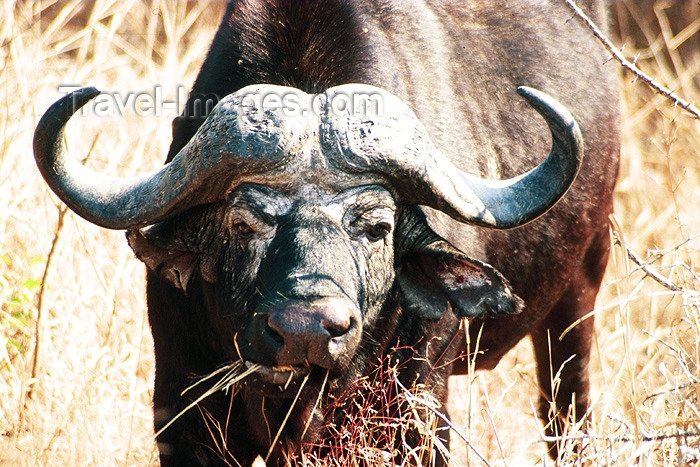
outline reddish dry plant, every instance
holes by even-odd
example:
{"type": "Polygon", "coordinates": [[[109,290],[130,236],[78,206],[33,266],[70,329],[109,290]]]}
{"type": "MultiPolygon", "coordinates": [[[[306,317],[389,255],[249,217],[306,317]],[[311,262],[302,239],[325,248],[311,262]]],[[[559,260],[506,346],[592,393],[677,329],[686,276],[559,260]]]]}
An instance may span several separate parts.
{"type": "Polygon", "coordinates": [[[375,370],[370,375],[357,377],[340,395],[326,397],[322,410],[324,420],[328,421],[322,428],[322,437],[316,441],[306,445],[301,453],[290,457],[289,464],[300,466],[358,466],[431,465],[438,451],[448,458],[449,454],[440,437],[441,423],[439,414],[440,404],[429,395],[419,383],[407,388],[397,379],[402,367],[393,357],[394,348],[391,353],[381,358],[375,370]]]}

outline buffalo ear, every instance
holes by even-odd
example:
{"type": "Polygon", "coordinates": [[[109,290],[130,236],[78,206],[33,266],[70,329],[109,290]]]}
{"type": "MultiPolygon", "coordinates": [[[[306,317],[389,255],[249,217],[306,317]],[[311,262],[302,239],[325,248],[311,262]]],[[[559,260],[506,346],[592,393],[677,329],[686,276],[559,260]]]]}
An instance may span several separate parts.
{"type": "Polygon", "coordinates": [[[513,293],[506,279],[494,268],[488,264],[468,257],[445,240],[440,239],[427,244],[420,245],[406,252],[397,275],[397,279],[401,294],[401,303],[403,309],[412,311],[431,319],[438,319],[449,309],[448,303],[459,317],[493,317],[521,312],[523,301],[513,293]]]}
{"type": "Polygon", "coordinates": [[[165,235],[161,226],[157,224],[149,228],[129,230],[126,234],[128,243],[136,255],[148,268],[169,281],[173,285],[187,293],[189,284],[197,268],[197,256],[187,251],[181,251],[176,248],[175,242],[169,236],[165,235]]]}

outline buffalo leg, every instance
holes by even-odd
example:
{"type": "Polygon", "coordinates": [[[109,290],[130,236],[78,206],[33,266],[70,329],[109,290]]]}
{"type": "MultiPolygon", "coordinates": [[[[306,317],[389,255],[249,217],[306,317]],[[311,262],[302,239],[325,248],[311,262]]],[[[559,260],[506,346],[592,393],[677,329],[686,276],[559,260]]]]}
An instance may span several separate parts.
{"type": "MultiPolygon", "coordinates": [[[[539,403],[539,415],[546,427],[545,431],[548,436],[561,435],[566,422],[575,414],[576,422],[585,415],[588,406],[589,384],[588,366],[594,330],[594,321],[593,316],[584,319],[569,330],[564,337],[560,338],[567,328],[593,310],[596,298],[607,262],[609,247],[608,233],[604,230],[589,248],[584,258],[578,275],[574,277],[572,284],[545,319],[544,318],[531,333],[537,363],[538,379],[541,389],[541,395],[539,403]],[[552,382],[558,375],[558,380],[553,394],[552,382]]],[[[555,458],[558,454],[558,442],[549,441],[550,453],[555,458]]]]}
{"type": "MultiPolygon", "coordinates": [[[[591,344],[591,334],[593,330],[593,318],[585,320],[567,333],[563,339],[559,340],[560,335],[573,320],[565,319],[566,312],[572,309],[563,307],[554,309],[547,319],[531,334],[535,351],[538,379],[541,390],[539,405],[539,416],[546,426],[545,433],[549,436],[561,435],[567,419],[571,419],[571,409],[574,409],[577,420],[584,416],[588,403],[589,381],[587,369],[591,344]],[[556,390],[553,395],[552,382],[558,375],[558,381],[555,385],[556,390]]],[[[549,441],[552,456],[557,456],[557,443],[549,441]]]]}

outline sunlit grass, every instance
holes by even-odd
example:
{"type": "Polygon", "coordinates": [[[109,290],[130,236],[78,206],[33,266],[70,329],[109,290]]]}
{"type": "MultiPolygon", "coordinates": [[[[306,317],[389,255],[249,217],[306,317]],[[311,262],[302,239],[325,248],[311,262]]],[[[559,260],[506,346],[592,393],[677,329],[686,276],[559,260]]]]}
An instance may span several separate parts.
{"type": "MultiPolygon", "coordinates": [[[[210,43],[223,7],[222,2],[4,2],[0,3],[0,329],[0,465],[157,465],[151,413],[153,355],[144,302],[143,268],[127,247],[123,233],[99,229],[67,212],[59,228],[61,206],[42,181],[31,155],[31,138],[40,114],[59,96],[58,84],[93,85],[110,92],[152,91],[157,82],[166,100],[176,99],[178,86],[190,87],[210,43]],[[38,329],[40,344],[35,379],[32,374],[38,329]],[[41,295],[41,320],[37,323],[41,295]]],[[[572,426],[563,441],[560,464],[689,465],[699,462],[700,428],[700,280],[697,266],[700,261],[700,124],[625,73],[623,77],[623,148],[612,235],[617,240],[595,312],[596,330],[591,368],[593,401],[587,426],[572,426]],[[627,247],[679,289],[672,290],[651,279],[627,254],[627,247]]],[[[545,457],[539,424],[533,412],[538,393],[529,341],[523,341],[495,370],[451,379],[449,411],[453,424],[471,443],[469,448],[453,433],[452,450],[456,465],[484,465],[481,455],[492,465],[553,464],[545,457]]],[[[132,174],[162,164],[170,141],[172,109],[147,118],[129,112],[123,117],[73,118],[66,140],[94,168],[117,174],[132,174]]],[[[665,35],[648,50],[624,50],[630,58],[640,52],[639,66],[697,105],[699,98],[700,59],[691,60],[676,51],[682,41],[697,40],[696,18],[681,35],[665,35]]],[[[650,24],[641,23],[647,35],[659,34],[650,24]]]]}

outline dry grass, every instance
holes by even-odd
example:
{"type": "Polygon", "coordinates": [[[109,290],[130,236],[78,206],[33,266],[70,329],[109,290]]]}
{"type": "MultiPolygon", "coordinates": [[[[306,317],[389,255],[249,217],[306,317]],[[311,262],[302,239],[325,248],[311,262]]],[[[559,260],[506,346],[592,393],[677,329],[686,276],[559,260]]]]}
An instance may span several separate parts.
{"type": "MultiPolygon", "coordinates": [[[[152,345],[144,309],[143,268],[130,254],[122,233],[102,230],[66,213],[42,181],[31,157],[31,137],[39,115],[58,97],[57,84],[89,84],[123,94],[160,83],[166,100],[174,100],[178,85],[189,86],[206,51],[222,9],[221,2],[210,5],[191,2],[4,2],[0,16],[0,293],[0,465],[157,465],[151,422],[153,364],[152,345]],[[33,368],[36,343],[40,343],[36,372],[33,368]]],[[[622,167],[616,195],[616,214],[611,233],[617,242],[595,311],[597,332],[591,368],[593,401],[586,431],[573,425],[562,441],[561,465],[697,465],[700,461],[700,278],[697,271],[700,245],[700,124],[625,74],[622,167]],[[675,292],[651,279],[626,253],[628,247],[677,288],[675,292]]],[[[523,342],[493,371],[452,379],[449,410],[454,424],[470,440],[471,449],[452,434],[454,465],[484,465],[476,450],[492,465],[548,464],[533,407],[538,393],[529,342],[523,342]]],[[[75,118],[67,138],[76,153],[89,155],[89,164],[101,170],[129,174],[161,164],[169,142],[173,109],[148,119],[130,112],[123,118],[75,118]]],[[[650,15],[640,15],[634,3],[625,13],[625,34],[638,27],[653,45],[645,50],[624,49],[629,58],[640,52],[639,66],[691,101],[700,101],[700,56],[678,51],[699,41],[700,18],[686,17],[687,28],[671,30],[661,2],[650,15]]]]}

